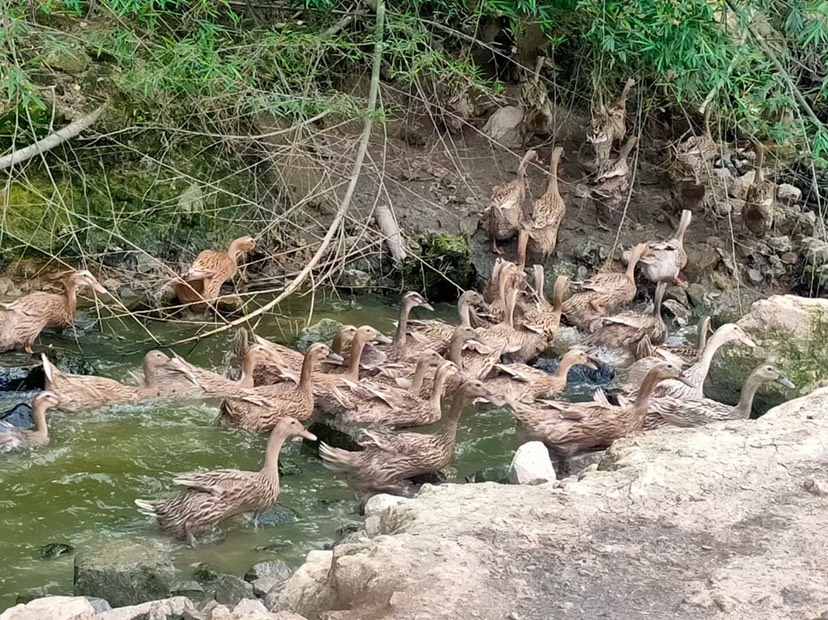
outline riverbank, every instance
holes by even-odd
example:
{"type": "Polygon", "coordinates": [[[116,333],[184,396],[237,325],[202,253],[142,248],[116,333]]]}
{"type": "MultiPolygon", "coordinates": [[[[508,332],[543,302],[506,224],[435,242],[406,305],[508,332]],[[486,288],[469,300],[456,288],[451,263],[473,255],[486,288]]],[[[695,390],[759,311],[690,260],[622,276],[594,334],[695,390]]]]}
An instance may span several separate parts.
{"type": "MultiPolygon", "coordinates": [[[[568,618],[572,619],[717,618],[763,620],[813,620],[828,610],[828,587],[820,576],[828,554],[822,531],[828,511],[828,388],[777,407],[759,420],[719,424],[698,429],[663,430],[617,442],[599,463],[577,477],[538,486],[516,486],[491,483],[428,487],[414,500],[374,504],[361,531],[330,551],[314,551],[278,594],[264,599],[272,610],[331,620],[479,618],[483,620],[568,618]]],[[[147,617],[155,619],[179,617],[106,613],[92,617],[106,620],[147,617]]],[[[8,610],[0,620],[28,620],[21,610],[8,610]]],[[[202,618],[234,617],[212,613],[213,603],[202,618]]],[[[67,620],[76,616],[52,615],[53,620],[67,620]]],[[[284,619],[291,616],[238,616],[284,619]]]]}

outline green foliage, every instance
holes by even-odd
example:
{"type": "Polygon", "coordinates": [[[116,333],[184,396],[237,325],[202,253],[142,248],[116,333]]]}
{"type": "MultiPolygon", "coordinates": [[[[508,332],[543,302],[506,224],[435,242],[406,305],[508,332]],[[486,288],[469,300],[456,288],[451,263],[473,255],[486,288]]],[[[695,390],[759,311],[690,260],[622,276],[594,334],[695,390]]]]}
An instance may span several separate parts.
{"type": "Polygon", "coordinates": [[[468,239],[464,235],[441,234],[420,240],[421,256],[409,258],[403,267],[403,276],[406,283],[414,283],[416,290],[422,290],[429,299],[436,301],[454,301],[458,295],[458,286],[464,290],[473,287],[476,277],[476,272],[470,261],[468,239]]]}

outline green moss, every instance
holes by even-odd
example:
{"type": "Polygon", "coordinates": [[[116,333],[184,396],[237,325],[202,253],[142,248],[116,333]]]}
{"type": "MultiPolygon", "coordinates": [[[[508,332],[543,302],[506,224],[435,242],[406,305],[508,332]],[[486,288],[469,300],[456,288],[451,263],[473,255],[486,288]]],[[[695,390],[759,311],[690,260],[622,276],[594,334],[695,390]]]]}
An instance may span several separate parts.
{"type": "Polygon", "coordinates": [[[403,267],[403,277],[407,287],[422,290],[429,299],[435,301],[454,301],[458,295],[458,286],[464,290],[472,287],[476,277],[476,271],[469,258],[468,239],[462,235],[439,234],[420,240],[421,252],[419,257],[408,258],[403,267]]]}

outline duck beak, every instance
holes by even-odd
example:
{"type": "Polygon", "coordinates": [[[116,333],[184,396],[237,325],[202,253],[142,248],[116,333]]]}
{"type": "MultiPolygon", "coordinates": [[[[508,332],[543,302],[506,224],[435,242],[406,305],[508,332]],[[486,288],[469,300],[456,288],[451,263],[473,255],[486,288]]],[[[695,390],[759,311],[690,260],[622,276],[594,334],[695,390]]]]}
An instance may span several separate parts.
{"type": "Polygon", "coordinates": [[[310,441],[317,441],[317,436],[313,434],[306,430],[305,430],[300,433],[301,437],[310,441]]]}
{"type": "Polygon", "coordinates": [[[426,302],[419,304],[420,307],[432,312],[434,311],[434,309],[432,305],[426,302]]]}
{"type": "Polygon", "coordinates": [[[593,370],[598,370],[598,365],[595,360],[590,359],[587,363],[583,364],[585,366],[593,370]]]}
{"type": "Polygon", "coordinates": [[[795,389],[795,384],[786,377],[785,376],[781,376],[776,379],[776,382],[786,387],[791,389],[795,389]]]}
{"type": "Polygon", "coordinates": [[[92,286],[94,290],[98,293],[102,294],[106,294],[109,292],[106,288],[96,281],[92,286]]]}
{"type": "Polygon", "coordinates": [[[333,352],[330,352],[323,361],[336,364],[340,364],[345,361],[343,356],[333,352]]]}
{"type": "Polygon", "coordinates": [[[687,378],[683,376],[680,376],[676,378],[676,379],[691,388],[694,388],[698,387],[691,381],[687,378]]]}
{"type": "Polygon", "coordinates": [[[374,339],[374,341],[379,343],[382,344],[390,344],[392,343],[392,339],[382,334],[378,334],[374,339]]]}
{"type": "Polygon", "coordinates": [[[755,342],[750,338],[749,337],[745,337],[740,339],[741,342],[745,345],[751,348],[756,348],[757,346],[755,342]]]}

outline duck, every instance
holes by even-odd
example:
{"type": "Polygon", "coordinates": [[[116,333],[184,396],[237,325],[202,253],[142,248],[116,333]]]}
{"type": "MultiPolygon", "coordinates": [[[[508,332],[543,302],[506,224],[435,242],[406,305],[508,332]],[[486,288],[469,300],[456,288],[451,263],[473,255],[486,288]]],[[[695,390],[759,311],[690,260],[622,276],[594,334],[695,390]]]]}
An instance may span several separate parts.
{"type": "MultiPolygon", "coordinates": [[[[443,361],[434,374],[430,397],[426,400],[408,399],[413,402],[397,402],[394,398],[372,399],[370,393],[366,393],[364,398],[356,401],[351,408],[345,410],[337,416],[338,420],[347,424],[378,425],[396,428],[417,427],[433,424],[440,420],[442,414],[441,401],[447,379],[459,370],[452,362],[443,361]]],[[[414,383],[410,391],[412,395],[420,393],[414,383]]]]}
{"type": "MultiPolygon", "coordinates": [[[[271,385],[285,380],[284,373],[286,368],[295,373],[300,373],[304,360],[304,355],[300,352],[283,345],[269,341],[257,335],[253,337],[257,344],[265,348],[269,354],[269,358],[261,361],[255,366],[253,373],[254,385],[271,385]]],[[[320,364],[313,370],[320,372],[331,369],[328,363],[341,357],[345,362],[344,351],[345,347],[351,345],[358,329],[352,325],[342,325],[335,334],[330,345],[330,350],[333,355],[332,359],[326,359],[324,364],[320,364]]],[[[342,365],[337,360],[336,365],[342,365]]]]}
{"type": "Polygon", "coordinates": [[[113,379],[97,376],[64,373],[48,360],[46,355],[42,353],[42,361],[45,377],[45,388],[56,393],[60,396],[60,409],[69,412],[76,412],[81,410],[138,400],[158,397],[160,393],[157,382],[157,372],[169,362],[170,358],[161,351],[153,350],[146,354],[143,362],[144,382],[141,386],[126,385],[113,379]]]}
{"type": "Polygon", "coordinates": [[[550,160],[549,179],[546,191],[534,204],[532,217],[519,232],[519,243],[527,244],[530,253],[539,257],[543,261],[554,252],[557,242],[558,230],[565,215],[566,207],[559,190],[558,179],[558,171],[559,163],[564,151],[563,147],[558,146],[553,149],[550,160]]]}
{"type": "Polygon", "coordinates": [[[564,354],[555,373],[551,374],[524,364],[496,364],[494,368],[501,375],[486,380],[486,385],[491,391],[509,400],[520,402],[531,402],[535,400],[547,398],[559,394],[565,390],[569,371],[573,366],[582,365],[597,371],[597,365],[593,362],[585,351],[578,349],[571,349],[564,354]]]}
{"type": "Polygon", "coordinates": [[[134,500],[140,513],[156,519],[162,532],[176,539],[186,540],[191,547],[196,547],[198,537],[229,518],[245,513],[261,511],[275,504],[280,492],[278,461],[282,447],[289,437],[301,437],[310,441],[316,441],[316,436],[306,430],[299,421],[291,417],[284,417],[273,429],[268,440],[262,469],[256,472],[229,469],[182,474],[173,479],[174,483],[186,489],[165,500],[134,500]]]}
{"type": "Polygon", "coordinates": [[[599,167],[598,173],[593,186],[590,190],[598,215],[602,217],[607,217],[614,211],[619,211],[627,200],[631,181],[630,166],[628,162],[628,157],[637,144],[637,136],[631,136],[625,143],[614,160],[609,160],[599,167]]]}
{"type": "Polygon", "coordinates": [[[527,440],[541,440],[558,461],[565,461],[581,453],[608,448],[616,440],[629,435],[641,432],[648,410],[650,398],[659,382],[669,379],[684,381],[680,367],[664,361],[651,369],[641,386],[635,401],[618,406],[611,405],[603,397],[589,402],[570,403],[554,401],[545,401],[542,406],[513,402],[508,403],[527,440]]]}
{"type": "Polygon", "coordinates": [[[640,271],[650,282],[670,282],[686,288],[689,284],[680,278],[680,273],[687,263],[687,254],[684,248],[684,236],[692,218],[692,212],[686,209],[681,212],[680,222],[673,238],[662,242],[647,242],[648,251],[640,260],[640,271]]]}
{"type": "Polygon", "coordinates": [[[738,404],[732,407],[708,398],[696,399],[679,398],[668,396],[651,399],[648,409],[648,415],[645,421],[644,430],[651,430],[667,426],[693,427],[715,422],[734,420],[745,420],[751,417],[753,402],[757,391],[764,384],[774,382],[792,390],[796,386],[776,368],[772,365],[764,363],[754,369],[745,381],[738,404]]]}
{"type": "MultiPolygon", "coordinates": [[[[738,324],[729,323],[723,325],[717,329],[705,344],[698,361],[684,371],[684,376],[688,382],[666,381],[659,385],[654,394],[655,397],[670,396],[687,399],[699,399],[704,398],[703,387],[713,358],[718,349],[728,343],[732,342],[756,349],[756,344],[738,324]]],[[[635,391],[631,382],[636,378],[628,376],[624,389],[629,392],[629,398],[635,398],[635,391]]]]}
{"type": "Polygon", "coordinates": [[[237,380],[233,380],[208,370],[201,368],[189,363],[177,356],[173,357],[163,368],[175,376],[171,379],[166,376],[160,377],[157,381],[160,395],[167,397],[171,396],[213,398],[222,398],[228,395],[235,394],[254,387],[254,369],[260,362],[273,359],[273,354],[259,344],[248,347],[243,361],[241,377],[237,380]],[[186,378],[193,387],[181,388],[181,377],[186,378]]]}
{"type": "Polygon", "coordinates": [[[590,133],[587,137],[589,142],[593,144],[597,166],[609,160],[614,145],[620,143],[626,134],[626,102],[630,91],[637,81],[630,77],[626,82],[617,100],[608,109],[600,98],[598,104],[598,115],[592,120],[590,133]]]}
{"type": "Polygon", "coordinates": [[[0,453],[5,453],[25,449],[39,448],[49,443],[48,427],[45,413],[51,408],[58,406],[60,402],[59,396],[51,391],[47,390],[39,393],[32,402],[32,415],[34,422],[34,430],[21,429],[0,420],[0,453]]]}
{"type": "Polygon", "coordinates": [[[664,345],[656,346],[652,355],[635,361],[627,370],[625,383],[631,385],[638,385],[652,366],[662,361],[669,361],[686,368],[698,361],[701,351],[705,347],[709,334],[712,333],[710,316],[703,316],[697,326],[697,345],[664,345]]]}
{"type": "Polygon", "coordinates": [[[316,363],[332,355],[330,348],[322,343],[313,343],[306,351],[300,377],[298,383],[284,382],[271,385],[239,390],[234,396],[225,398],[220,405],[220,418],[226,425],[236,427],[253,432],[264,432],[272,430],[281,419],[289,415],[301,422],[309,419],[314,410],[313,368],[316,363]]]}
{"type": "Polygon", "coordinates": [[[548,302],[544,296],[544,274],[542,265],[533,265],[534,274],[536,302],[534,307],[525,311],[522,320],[523,327],[535,336],[525,336],[525,341],[519,351],[508,355],[510,361],[525,362],[536,357],[546,349],[553,341],[560,325],[564,300],[569,291],[570,281],[568,277],[561,275],[556,278],[553,288],[552,303],[548,302]]]}
{"type": "Polygon", "coordinates": [[[221,286],[236,275],[238,268],[238,260],[257,246],[255,240],[249,236],[243,236],[231,242],[226,253],[213,250],[205,250],[200,253],[187,271],[173,283],[175,294],[180,304],[193,307],[193,309],[205,309],[206,305],[214,302],[220,295],[221,286]]]}
{"type": "Polygon", "coordinates": [[[754,151],[756,155],[756,162],[754,180],[747,190],[744,204],[741,214],[742,222],[745,228],[758,237],[764,237],[773,225],[774,213],[773,215],[774,184],[764,179],[764,173],[763,166],[766,149],[760,142],[754,142],[754,151]]]}
{"type": "MultiPolygon", "coordinates": [[[[447,348],[456,326],[437,320],[409,321],[408,328],[408,333],[413,345],[419,348],[430,348],[443,353],[447,348]]],[[[474,308],[486,306],[482,294],[473,290],[463,292],[457,300],[457,310],[461,325],[468,325],[474,327],[482,327],[483,323],[478,317],[476,322],[474,308]]]]}
{"type": "Polygon", "coordinates": [[[400,313],[396,328],[395,334],[390,344],[383,350],[389,362],[398,362],[406,359],[408,352],[407,348],[409,315],[414,308],[420,307],[433,312],[434,308],[428,303],[422,295],[417,292],[411,291],[404,294],[400,307],[400,313]]]}
{"type": "Polygon", "coordinates": [[[526,190],[526,171],[528,164],[538,156],[535,150],[529,150],[522,159],[518,168],[516,179],[508,183],[494,188],[487,211],[488,215],[488,230],[492,245],[493,253],[502,254],[502,250],[498,247],[497,242],[507,240],[517,235],[521,227],[522,207],[526,190]]]}
{"type": "Polygon", "coordinates": [[[412,395],[419,396],[429,368],[438,366],[446,360],[435,349],[424,349],[420,354],[414,367],[409,363],[388,364],[381,368],[377,374],[369,378],[370,382],[393,387],[399,387],[409,390],[412,395]]]}
{"type": "Polygon", "coordinates": [[[667,337],[667,327],[661,315],[662,304],[667,284],[662,281],[657,284],[654,298],[653,309],[650,314],[643,314],[627,311],[614,316],[599,319],[600,327],[585,339],[584,344],[599,349],[624,349],[632,353],[638,359],[652,355],[654,345],[661,345],[667,337]]]}
{"type": "Polygon", "coordinates": [[[344,474],[349,485],[359,491],[370,494],[387,493],[398,495],[410,494],[411,489],[410,478],[437,472],[446,467],[454,457],[458,423],[465,405],[475,399],[492,400],[496,398],[480,380],[470,380],[464,382],[455,393],[448,414],[444,416],[442,428],[433,434],[410,432],[395,433],[390,431],[363,430],[363,439],[358,443],[363,450],[354,452],[332,447],[321,441],[319,451],[325,466],[334,471],[344,474]]]}
{"type": "Polygon", "coordinates": [[[483,288],[482,295],[484,303],[489,304],[493,303],[498,296],[499,292],[500,273],[501,273],[503,266],[508,262],[499,255],[495,260],[490,277],[483,288]]]}
{"type": "Polygon", "coordinates": [[[77,310],[77,294],[87,286],[97,293],[104,294],[108,292],[88,270],[71,272],[63,278],[64,295],[36,291],[9,303],[0,303],[0,353],[21,348],[27,353],[33,353],[32,346],[42,331],[49,327],[68,327],[74,323],[77,310]]]}
{"type": "Polygon", "coordinates": [[[633,248],[626,271],[622,273],[607,271],[599,272],[583,283],[582,291],[574,294],[562,304],[563,313],[569,323],[582,329],[593,331],[599,324],[598,320],[610,313],[620,306],[630,303],[636,295],[636,288],[634,276],[636,266],[639,261],[647,252],[647,244],[641,243],[633,248]]]}

